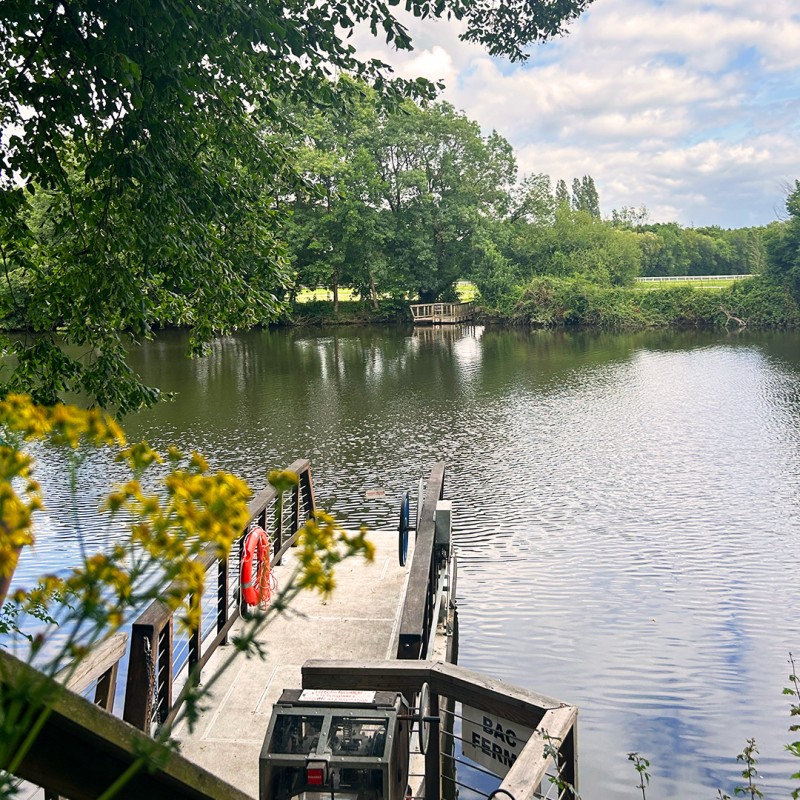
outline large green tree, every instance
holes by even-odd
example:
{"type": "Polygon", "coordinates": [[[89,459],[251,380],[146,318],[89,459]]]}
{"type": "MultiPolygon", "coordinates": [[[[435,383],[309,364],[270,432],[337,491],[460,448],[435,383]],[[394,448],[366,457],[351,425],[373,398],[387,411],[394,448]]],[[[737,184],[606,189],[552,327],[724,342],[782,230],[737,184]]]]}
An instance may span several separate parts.
{"type": "Polygon", "coordinates": [[[322,110],[293,109],[293,121],[302,133],[303,145],[299,148],[297,163],[303,177],[303,184],[294,191],[289,201],[291,213],[285,229],[296,284],[307,286],[323,285],[333,288],[334,313],[338,312],[339,286],[350,286],[370,295],[373,305],[377,305],[378,291],[385,292],[396,288],[393,273],[387,268],[385,250],[388,235],[387,222],[382,211],[382,185],[370,145],[376,129],[381,125],[382,114],[377,94],[367,86],[342,78],[338,87],[352,95],[347,114],[331,115],[322,110]]]}
{"type": "Polygon", "coordinates": [[[382,181],[385,202],[391,214],[391,237],[389,257],[410,291],[417,294],[422,302],[429,302],[452,293],[455,281],[471,274],[482,256],[482,233],[487,221],[506,213],[509,200],[508,193],[516,176],[516,164],[511,147],[505,139],[495,132],[484,138],[477,124],[444,102],[425,109],[408,102],[400,112],[391,115],[376,136],[374,153],[382,181]]]}
{"type": "Polygon", "coordinates": [[[766,271],[769,276],[786,286],[790,290],[796,301],[800,303],[800,180],[795,180],[794,189],[787,195],[786,206],[789,217],[783,224],[769,227],[766,242],[768,259],[766,271]]]}
{"type": "Polygon", "coordinates": [[[379,291],[417,295],[426,302],[452,292],[456,279],[470,275],[484,255],[488,222],[506,213],[516,168],[510,145],[496,133],[483,137],[478,126],[445,102],[420,106],[409,100],[397,108],[386,108],[375,93],[362,86],[361,102],[346,116],[333,118],[322,113],[297,118],[297,125],[304,131],[306,145],[300,153],[308,192],[295,192],[288,237],[299,281],[305,285],[323,282],[336,290],[339,284],[368,289],[374,299],[379,291]]]}
{"type": "MultiPolygon", "coordinates": [[[[5,0],[0,25],[0,251],[11,289],[24,284],[36,341],[7,343],[20,365],[4,383],[50,402],[65,390],[80,390],[103,403],[126,409],[154,400],[156,393],[143,390],[124,364],[124,336],[145,337],[154,322],[171,314],[193,325],[197,348],[216,330],[229,330],[275,312],[270,286],[281,283],[281,253],[271,228],[245,216],[251,206],[273,214],[278,198],[298,175],[276,137],[284,130],[283,103],[302,101],[324,105],[337,102],[328,78],[336,71],[360,75],[388,96],[433,94],[430,82],[393,80],[386,64],[360,58],[347,39],[354,26],[365,25],[398,48],[412,47],[407,31],[384,0],[220,2],[133,0],[5,0]],[[30,196],[51,192],[55,224],[31,228],[30,196]],[[241,257],[249,247],[263,253],[261,280],[251,281],[241,257]],[[78,344],[86,357],[79,357],[68,346],[78,344]],[[251,242],[243,248],[238,243],[240,234],[251,242]]],[[[484,44],[492,54],[523,58],[526,45],[558,34],[592,0],[510,0],[499,6],[490,0],[408,0],[405,8],[418,18],[453,16],[464,21],[463,38],[484,44]]]]}

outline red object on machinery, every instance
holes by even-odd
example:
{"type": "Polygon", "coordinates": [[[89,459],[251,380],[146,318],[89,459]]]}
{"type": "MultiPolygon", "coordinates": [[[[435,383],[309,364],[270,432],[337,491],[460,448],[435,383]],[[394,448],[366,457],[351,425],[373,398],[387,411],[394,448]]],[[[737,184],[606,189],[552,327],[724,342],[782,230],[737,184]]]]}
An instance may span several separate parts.
{"type": "Polygon", "coordinates": [[[307,784],[311,786],[320,786],[324,785],[324,772],[322,768],[307,768],[307,784]]]}

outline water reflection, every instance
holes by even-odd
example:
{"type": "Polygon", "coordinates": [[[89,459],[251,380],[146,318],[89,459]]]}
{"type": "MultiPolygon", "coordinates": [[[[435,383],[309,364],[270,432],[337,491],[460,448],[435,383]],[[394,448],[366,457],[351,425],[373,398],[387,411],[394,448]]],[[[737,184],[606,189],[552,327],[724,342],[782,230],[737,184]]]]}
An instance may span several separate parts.
{"type": "MultiPolygon", "coordinates": [[[[749,735],[758,737],[769,795],[788,794],[791,765],[783,751],[789,708],[782,694],[789,650],[800,650],[800,624],[793,613],[800,599],[794,568],[800,554],[797,487],[800,474],[800,341],[796,335],[649,333],[623,335],[469,328],[428,330],[378,329],[260,332],[217,340],[203,360],[185,360],[186,336],[170,332],[131,357],[149,381],[177,394],[176,400],[128,420],[128,431],[161,447],[175,441],[208,454],[213,466],[233,469],[259,487],[268,468],[311,457],[319,496],[343,518],[379,526],[396,525],[396,498],[439,458],[449,462],[448,494],[455,500],[461,575],[462,663],[580,705],[582,795],[586,798],[631,797],[636,779],[624,753],[637,749],[653,761],[651,797],[713,795],[717,786],[730,791],[740,768],[734,759],[749,735]],[[385,488],[387,500],[366,501],[366,488],[385,488]]],[[[64,512],[63,465],[50,453],[43,462],[53,510],[40,531],[36,559],[22,564],[23,575],[44,564],[65,566],[74,556],[74,518],[64,512]]],[[[86,537],[102,542],[110,535],[96,519],[96,496],[112,468],[99,457],[83,466],[86,486],[75,507],[86,537]]]]}

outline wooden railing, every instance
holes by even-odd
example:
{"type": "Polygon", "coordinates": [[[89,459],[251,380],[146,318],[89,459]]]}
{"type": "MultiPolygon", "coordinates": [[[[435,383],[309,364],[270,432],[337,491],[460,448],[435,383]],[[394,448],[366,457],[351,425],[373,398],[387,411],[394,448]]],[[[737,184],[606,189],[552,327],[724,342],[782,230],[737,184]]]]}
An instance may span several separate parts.
{"type": "Polygon", "coordinates": [[[117,632],[95,645],[87,655],[75,666],[67,666],[55,676],[55,680],[71,691],[80,694],[94,686],[94,704],[106,711],[113,712],[119,663],[124,656],[127,648],[128,634],[124,632],[117,632]]]}
{"type": "Polygon", "coordinates": [[[119,788],[113,796],[120,800],[251,800],[246,794],[178,755],[175,751],[155,744],[145,733],[134,730],[122,721],[0,649],[0,715],[37,721],[42,726],[31,747],[14,772],[17,777],[48,788],[49,793],[77,800],[94,800],[129,770],[131,779],[119,788]],[[134,769],[143,758],[145,768],[134,769]]]}
{"type": "Polygon", "coordinates": [[[474,312],[474,305],[470,302],[446,303],[438,302],[432,303],[411,304],[410,308],[414,322],[430,322],[434,324],[459,322],[471,318],[474,312]]]}
{"type": "MultiPolygon", "coordinates": [[[[241,548],[246,529],[227,560],[218,560],[211,546],[198,559],[207,575],[205,595],[201,598],[201,617],[204,622],[191,638],[177,642],[173,612],[157,601],[146,608],[133,624],[123,716],[124,720],[149,733],[159,726],[173,721],[179,709],[175,702],[176,684],[193,676],[197,677],[217,647],[226,643],[230,628],[241,613],[233,590],[238,577],[241,548]]],[[[268,534],[272,543],[273,564],[279,564],[283,555],[294,542],[298,531],[315,510],[314,490],[309,460],[298,460],[288,468],[298,475],[299,481],[288,502],[280,502],[276,490],[270,485],[249,503],[250,524],[259,524],[268,534]]]]}
{"type": "Polygon", "coordinates": [[[403,660],[425,658],[432,629],[436,624],[435,616],[436,599],[443,559],[443,555],[435,543],[435,514],[437,502],[444,496],[445,463],[439,462],[433,466],[425,491],[424,501],[417,530],[413,556],[399,630],[398,647],[396,657],[403,660]]]}
{"type": "MultiPolygon", "coordinates": [[[[302,688],[307,689],[398,691],[409,697],[419,693],[423,684],[428,683],[430,694],[430,722],[437,724],[446,711],[447,703],[460,704],[528,728],[532,733],[517,755],[503,759],[511,762],[510,769],[490,796],[510,800],[533,800],[554,787],[554,795],[561,798],[577,798],[577,707],[483,675],[453,664],[429,661],[411,661],[358,662],[311,660],[302,666],[302,688]]],[[[442,786],[442,726],[439,736],[431,735],[425,758],[425,800],[440,800],[444,796],[453,796],[452,787],[442,786]]],[[[493,736],[490,752],[497,740],[493,736]]]]}

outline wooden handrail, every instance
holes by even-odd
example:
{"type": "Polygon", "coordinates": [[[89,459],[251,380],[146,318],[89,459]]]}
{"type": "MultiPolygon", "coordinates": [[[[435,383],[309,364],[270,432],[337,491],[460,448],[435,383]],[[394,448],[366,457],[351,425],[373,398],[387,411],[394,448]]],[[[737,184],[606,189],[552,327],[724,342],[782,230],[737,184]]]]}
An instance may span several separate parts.
{"type": "MultiPolygon", "coordinates": [[[[525,745],[497,790],[497,794],[502,797],[512,797],[516,800],[532,800],[542,795],[538,788],[554,758],[545,748],[545,744],[550,743],[563,757],[565,746],[571,747],[574,754],[574,741],[577,718],[577,709],[573,705],[557,709],[551,709],[545,712],[534,733],[525,745]]],[[[564,763],[561,772],[562,779],[576,790],[576,774],[575,755],[570,759],[565,757],[561,759],[564,763]]]]}
{"type": "Polygon", "coordinates": [[[431,661],[392,661],[370,662],[307,660],[302,668],[302,688],[307,689],[323,689],[399,691],[409,696],[419,692],[423,683],[428,683],[431,694],[456,701],[530,728],[534,731],[497,791],[497,796],[517,800],[532,800],[553,761],[554,753],[558,753],[561,779],[569,786],[567,793],[575,797],[577,789],[577,749],[576,742],[577,708],[552,698],[483,675],[455,664],[431,661]]]}
{"type": "Polygon", "coordinates": [[[383,691],[394,690],[416,694],[427,681],[431,690],[443,696],[452,697],[480,710],[491,711],[511,721],[536,727],[548,710],[573,707],[554,698],[492,678],[458,665],[435,661],[400,661],[396,660],[369,662],[312,659],[305,662],[301,669],[302,687],[312,689],[357,689],[383,691]]]}
{"type": "Polygon", "coordinates": [[[399,630],[397,659],[424,659],[431,629],[435,604],[435,597],[439,568],[439,560],[435,545],[435,514],[437,502],[444,496],[445,463],[437,462],[433,467],[427,484],[423,506],[417,531],[413,557],[399,630]]]}
{"type": "Polygon", "coordinates": [[[117,632],[95,645],[87,655],[76,666],[68,665],[55,676],[55,680],[71,691],[80,694],[96,682],[94,703],[108,712],[112,712],[115,693],[119,662],[124,656],[127,648],[128,634],[124,632],[117,632]]]}
{"type": "MultiPolygon", "coordinates": [[[[131,629],[130,652],[123,718],[142,730],[149,731],[153,719],[157,716],[157,724],[166,724],[173,721],[179,709],[173,702],[174,664],[174,612],[158,601],[147,607],[134,622],[131,629]]],[[[232,551],[240,553],[244,536],[253,522],[272,534],[273,564],[277,565],[296,539],[298,531],[316,509],[309,459],[299,459],[287,469],[298,474],[298,482],[285,506],[289,513],[288,530],[284,516],[276,514],[278,494],[274,487],[268,486],[248,503],[249,522],[232,551]]],[[[229,631],[240,614],[230,584],[229,559],[217,559],[214,546],[210,545],[195,559],[207,574],[216,567],[216,606],[215,625],[212,631],[198,631],[190,638],[187,663],[189,674],[201,671],[219,645],[226,644],[229,631]]],[[[180,586],[173,584],[168,590],[181,590],[180,586]]]]}
{"type": "Polygon", "coordinates": [[[146,753],[152,754],[151,761],[114,795],[119,800],[249,800],[249,796],[177,754],[174,750],[155,744],[147,735],[101,709],[0,649],[0,703],[4,713],[13,706],[15,712],[37,717],[40,711],[46,713],[46,719],[30,750],[15,771],[15,775],[73,800],[94,800],[146,753]]]}

